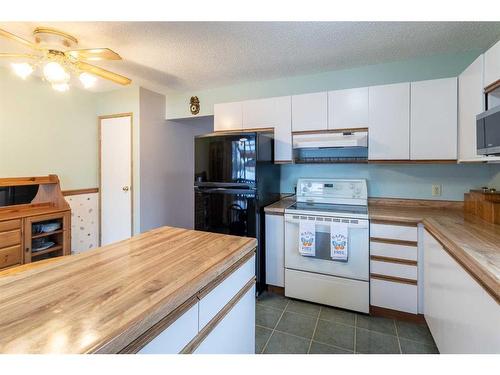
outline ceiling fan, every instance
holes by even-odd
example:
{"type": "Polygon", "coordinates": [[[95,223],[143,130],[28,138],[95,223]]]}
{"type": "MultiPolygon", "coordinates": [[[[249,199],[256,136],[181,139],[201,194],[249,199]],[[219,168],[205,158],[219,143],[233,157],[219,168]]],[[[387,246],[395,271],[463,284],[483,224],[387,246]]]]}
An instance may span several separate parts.
{"type": "Polygon", "coordinates": [[[93,86],[99,77],[121,85],[127,85],[131,83],[131,79],[86,62],[88,61],[111,60],[121,60],[120,55],[108,48],[77,49],[78,41],[75,37],[59,30],[43,27],[38,27],[33,31],[34,43],[0,28],[0,35],[31,49],[31,53],[0,53],[0,58],[10,58],[16,60],[11,65],[15,73],[25,80],[37,68],[41,69],[44,79],[51,84],[53,89],[64,92],[68,90],[71,76],[77,76],[85,89],[93,86]]]}

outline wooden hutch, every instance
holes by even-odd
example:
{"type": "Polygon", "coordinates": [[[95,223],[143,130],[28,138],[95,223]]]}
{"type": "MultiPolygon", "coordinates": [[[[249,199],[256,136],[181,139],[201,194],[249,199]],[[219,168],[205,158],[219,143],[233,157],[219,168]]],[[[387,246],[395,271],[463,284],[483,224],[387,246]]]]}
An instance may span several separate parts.
{"type": "Polygon", "coordinates": [[[0,270],[28,263],[71,254],[71,213],[69,205],[63,197],[60,187],[59,179],[57,174],[39,177],[0,178],[0,270]]]}

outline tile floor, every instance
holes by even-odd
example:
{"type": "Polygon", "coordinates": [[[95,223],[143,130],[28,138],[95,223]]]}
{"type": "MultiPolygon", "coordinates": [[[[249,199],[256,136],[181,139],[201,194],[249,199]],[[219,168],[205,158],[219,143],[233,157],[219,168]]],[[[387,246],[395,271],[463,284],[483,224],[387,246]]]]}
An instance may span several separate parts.
{"type": "Polygon", "coordinates": [[[265,293],[258,297],[256,305],[256,353],[283,354],[350,354],[354,353],[393,354],[437,354],[438,350],[426,325],[375,317],[320,305],[291,299],[270,293],[265,293]]]}

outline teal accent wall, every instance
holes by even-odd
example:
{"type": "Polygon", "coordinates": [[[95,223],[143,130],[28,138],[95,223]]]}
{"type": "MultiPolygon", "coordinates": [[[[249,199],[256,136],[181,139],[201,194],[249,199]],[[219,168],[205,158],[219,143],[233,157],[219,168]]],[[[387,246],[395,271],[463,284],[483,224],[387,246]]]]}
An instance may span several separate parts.
{"type": "Polygon", "coordinates": [[[458,75],[478,56],[484,51],[475,50],[464,53],[440,55],[407,60],[318,73],[230,85],[223,87],[172,94],[166,96],[166,119],[172,119],[213,115],[213,104],[218,103],[268,97],[289,95],[365,86],[450,77],[458,75]],[[190,97],[195,95],[200,99],[200,113],[196,116],[192,116],[189,111],[189,105],[190,97]]]}
{"type": "Polygon", "coordinates": [[[491,186],[500,189],[500,165],[473,165],[469,164],[447,165],[405,165],[367,164],[332,164],[328,165],[310,164],[293,164],[281,166],[281,192],[286,193],[293,192],[298,178],[304,177],[345,178],[362,178],[367,180],[369,197],[380,197],[426,199],[463,200],[463,194],[473,188],[484,186],[491,186]],[[442,195],[433,197],[431,193],[431,187],[434,183],[442,185],[442,195]]]}

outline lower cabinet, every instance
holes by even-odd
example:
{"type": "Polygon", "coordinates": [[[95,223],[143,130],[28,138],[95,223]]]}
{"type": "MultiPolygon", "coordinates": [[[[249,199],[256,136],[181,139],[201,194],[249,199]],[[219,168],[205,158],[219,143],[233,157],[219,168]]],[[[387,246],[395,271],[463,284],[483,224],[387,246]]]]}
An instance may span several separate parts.
{"type": "Polygon", "coordinates": [[[239,301],[200,344],[194,352],[196,354],[255,354],[255,286],[253,286],[239,301]]]}
{"type": "Polygon", "coordinates": [[[198,333],[198,303],[193,306],[167,328],[157,336],[138,352],[138,354],[178,354],[198,333]]]}
{"type": "Polygon", "coordinates": [[[418,229],[416,225],[407,225],[371,222],[370,227],[370,305],[373,306],[412,314],[416,314],[420,312],[419,284],[421,284],[419,272],[418,229]]]}
{"type": "Polygon", "coordinates": [[[475,280],[458,264],[429,232],[424,231],[424,312],[425,318],[440,353],[500,353],[500,306],[485,290],[480,284],[475,280]]]}
{"type": "Polygon", "coordinates": [[[266,284],[280,287],[284,287],[284,275],[285,271],[284,256],[284,215],[265,214],[265,240],[266,284]]]}
{"type": "Polygon", "coordinates": [[[220,276],[220,280],[217,285],[208,291],[201,290],[195,297],[194,304],[143,347],[138,353],[144,354],[208,353],[231,354],[253,354],[255,349],[255,257],[254,255],[229,274],[220,276]]]}

